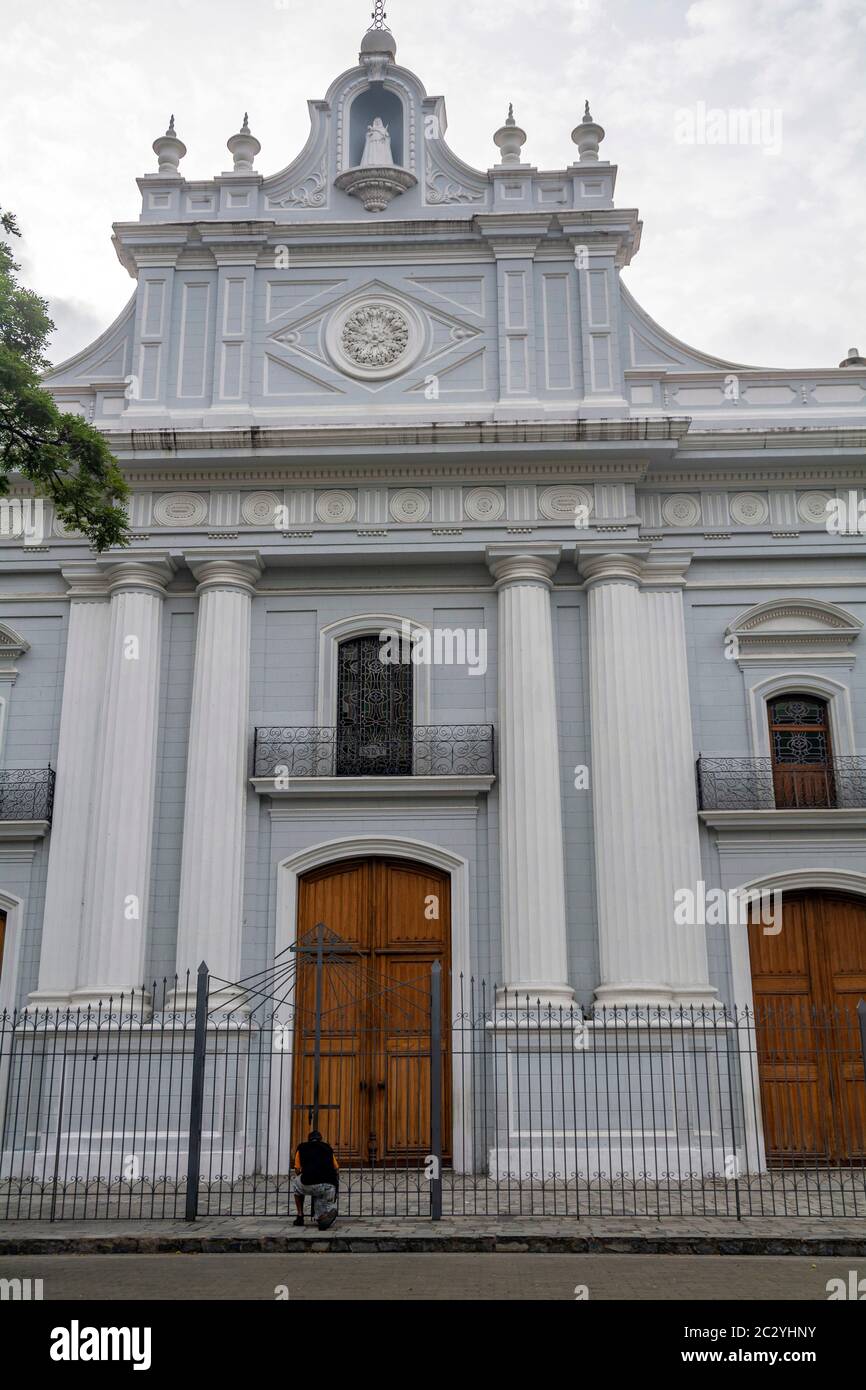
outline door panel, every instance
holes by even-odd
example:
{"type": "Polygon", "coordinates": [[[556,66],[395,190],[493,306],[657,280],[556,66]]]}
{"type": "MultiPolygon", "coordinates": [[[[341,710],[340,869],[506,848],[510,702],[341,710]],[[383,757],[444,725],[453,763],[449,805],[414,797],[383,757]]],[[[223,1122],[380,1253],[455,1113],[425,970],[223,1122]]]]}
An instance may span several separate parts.
{"type": "Polygon", "coordinates": [[[830,807],[836,804],[828,708],[827,701],[807,695],[787,694],[769,703],[768,708],[770,739],[776,806],[780,808],[830,807]]]}
{"type": "Polygon", "coordinates": [[[866,1157],[866,1093],[856,1010],[860,997],[866,997],[866,902],[829,893],[784,895],[782,931],[774,936],[765,935],[760,923],[750,923],[750,950],[756,1017],[755,1029],[767,1155],[769,1162],[846,1162],[866,1157]]]}
{"type": "Polygon", "coordinates": [[[837,1112],[836,1149],[839,1154],[866,1158],[866,1088],[859,1038],[858,1002],[866,997],[866,908],[856,899],[840,897],[825,897],[820,903],[822,932],[825,948],[823,959],[825,990],[835,1018],[836,1078],[839,1095],[837,1112]]]}
{"type": "MultiPolygon", "coordinates": [[[[324,957],[319,1126],[345,1165],[422,1160],[430,1151],[430,971],[435,960],[441,964],[443,983],[443,1152],[447,1157],[450,1141],[449,981],[450,977],[450,883],[448,875],[403,861],[371,860],[329,867],[304,878],[300,884],[298,941],[310,939],[318,922],[341,938],[341,955],[324,957]]],[[[315,1031],[315,955],[307,953],[299,961],[295,996],[297,1007],[294,1080],[294,1141],[309,1127],[313,1094],[315,1031]]]]}

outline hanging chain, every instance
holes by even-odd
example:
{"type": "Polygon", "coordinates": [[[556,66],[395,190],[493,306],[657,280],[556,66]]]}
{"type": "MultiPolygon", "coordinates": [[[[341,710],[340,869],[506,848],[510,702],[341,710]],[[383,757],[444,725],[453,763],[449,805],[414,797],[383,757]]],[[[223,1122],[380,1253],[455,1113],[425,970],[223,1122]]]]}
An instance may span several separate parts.
{"type": "Polygon", "coordinates": [[[375,30],[386,28],[387,15],[384,8],[385,0],[375,0],[375,7],[371,16],[374,22],[371,27],[375,30]]]}

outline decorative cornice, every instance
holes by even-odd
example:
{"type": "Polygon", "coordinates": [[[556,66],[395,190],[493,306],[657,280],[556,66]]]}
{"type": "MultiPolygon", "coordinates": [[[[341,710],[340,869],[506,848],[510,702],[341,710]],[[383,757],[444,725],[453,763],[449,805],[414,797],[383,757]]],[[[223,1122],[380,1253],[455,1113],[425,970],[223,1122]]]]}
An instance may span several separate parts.
{"type": "Polygon", "coordinates": [[[316,451],[343,447],[415,449],[426,446],[567,445],[590,443],[638,446],[653,442],[677,442],[686,436],[690,423],[689,417],[666,417],[658,419],[599,419],[516,421],[405,423],[372,426],[356,423],[291,428],[262,426],[225,429],[144,428],[129,430],[103,430],[113,453],[125,453],[242,452],[256,457],[268,450],[316,451]]]}

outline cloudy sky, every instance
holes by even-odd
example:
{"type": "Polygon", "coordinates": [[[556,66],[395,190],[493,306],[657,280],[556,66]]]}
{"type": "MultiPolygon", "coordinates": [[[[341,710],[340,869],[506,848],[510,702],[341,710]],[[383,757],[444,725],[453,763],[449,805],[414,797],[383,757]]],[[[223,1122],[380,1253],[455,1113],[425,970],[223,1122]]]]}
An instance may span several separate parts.
{"type": "MultiPolygon", "coordinates": [[[[866,347],[866,0],[536,0],[391,0],[387,7],[401,62],[419,74],[429,93],[446,95],[449,144],[461,157],[482,170],[499,158],[491,139],[511,100],[529,138],[523,157],[542,168],[562,168],[577,156],[569,137],[587,98],[608,135],[601,153],[619,166],[617,204],[638,207],[645,223],[642,249],[623,278],[651,315],[684,340],[716,355],[744,363],[801,367],[837,364],[851,345],[866,347]],[[727,112],[755,111],[744,133],[727,112]]],[[[111,223],[138,217],[137,175],[156,168],[151,146],[172,111],[189,152],[182,167],[188,178],[207,178],[231,165],[224,141],[238,129],[245,108],[263,148],[257,167],[272,174],[296,156],[308,134],[306,99],[322,97],[332,78],[356,61],[358,43],[369,22],[370,0],[140,0],[0,0],[0,140],[0,203],[16,211],[25,236],[17,249],[27,282],[49,299],[58,328],[50,350],[56,363],[92,340],[120,310],[133,288],[110,246],[111,223]]]]}

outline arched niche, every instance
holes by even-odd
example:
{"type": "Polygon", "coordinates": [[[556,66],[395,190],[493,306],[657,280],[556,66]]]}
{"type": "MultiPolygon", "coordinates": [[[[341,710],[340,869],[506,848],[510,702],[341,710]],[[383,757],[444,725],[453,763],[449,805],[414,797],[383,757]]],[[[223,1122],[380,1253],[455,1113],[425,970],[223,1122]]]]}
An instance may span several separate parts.
{"type": "Polygon", "coordinates": [[[391,141],[392,154],[395,166],[405,167],[404,114],[403,104],[399,96],[385,85],[378,83],[365,87],[352,102],[349,118],[349,168],[360,167],[366,140],[367,129],[376,117],[380,118],[388,129],[391,141]]]}

